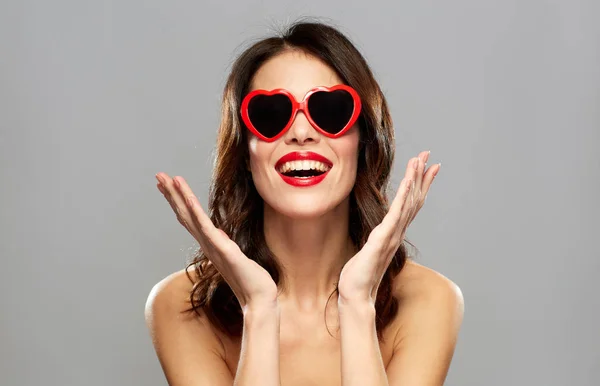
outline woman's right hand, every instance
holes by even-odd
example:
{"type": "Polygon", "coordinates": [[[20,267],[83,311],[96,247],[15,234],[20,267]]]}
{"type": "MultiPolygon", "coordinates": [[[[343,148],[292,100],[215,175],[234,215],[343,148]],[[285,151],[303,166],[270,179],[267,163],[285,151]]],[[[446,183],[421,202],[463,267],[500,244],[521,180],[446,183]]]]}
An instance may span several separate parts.
{"type": "Polygon", "coordinates": [[[253,306],[269,306],[277,304],[277,286],[268,272],[257,263],[246,256],[235,242],[231,240],[225,232],[220,229],[216,228],[201,206],[199,201],[183,178],[178,176],[172,179],[164,173],[159,173],[155,176],[159,182],[157,186],[171,206],[178,220],[199,243],[203,251],[231,288],[244,311],[253,306]]]}

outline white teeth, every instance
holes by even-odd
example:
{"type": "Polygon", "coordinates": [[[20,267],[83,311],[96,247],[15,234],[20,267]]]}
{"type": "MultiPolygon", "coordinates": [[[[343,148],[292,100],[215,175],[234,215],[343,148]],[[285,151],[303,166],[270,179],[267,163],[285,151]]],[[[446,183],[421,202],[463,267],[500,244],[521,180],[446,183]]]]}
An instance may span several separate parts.
{"type": "Polygon", "coordinates": [[[323,163],[318,161],[313,161],[305,160],[303,161],[293,161],[287,162],[280,166],[279,172],[284,173],[288,172],[292,170],[316,170],[324,172],[329,170],[331,168],[323,163]]]}

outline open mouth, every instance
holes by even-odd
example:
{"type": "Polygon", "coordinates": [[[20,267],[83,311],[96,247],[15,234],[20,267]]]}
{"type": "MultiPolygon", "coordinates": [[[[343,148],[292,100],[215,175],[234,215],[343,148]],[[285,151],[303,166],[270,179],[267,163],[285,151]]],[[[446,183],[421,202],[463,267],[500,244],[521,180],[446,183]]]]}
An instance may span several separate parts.
{"type": "Polygon", "coordinates": [[[298,187],[304,187],[316,185],[324,180],[333,166],[333,163],[323,156],[317,153],[309,151],[295,151],[287,154],[280,158],[275,164],[275,168],[285,183],[298,187]]]}
{"type": "Polygon", "coordinates": [[[310,169],[312,170],[292,170],[285,172],[281,172],[284,176],[296,178],[309,178],[319,176],[325,173],[325,171],[314,170],[310,169]]]}
{"type": "Polygon", "coordinates": [[[289,165],[279,168],[278,172],[284,182],[296,187],[306,187],[315,185],[321,183],[326,177],[331,168],[329,165],[324,166],[320,165],[313,165],[312,167],[302,166],[304,167],[295,169],[289,165]]]}

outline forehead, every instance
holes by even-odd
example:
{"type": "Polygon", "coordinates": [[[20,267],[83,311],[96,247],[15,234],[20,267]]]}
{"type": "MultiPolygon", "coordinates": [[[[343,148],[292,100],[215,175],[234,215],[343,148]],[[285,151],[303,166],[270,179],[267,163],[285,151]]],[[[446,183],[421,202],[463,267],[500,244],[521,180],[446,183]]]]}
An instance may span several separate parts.
{"type": "Polygon", "coordinates": [[[323,61],[311,55],[301,51],[294,50],[282,53],[268,60],[258,69],[253,78],[251,84],[251,90],[260,89],[270,90],[279,88],[283,88],[289,91],[299,100],[303,98],[307,91],[317,86],[331,86],[344,83],[334,70],[323,61]]]}

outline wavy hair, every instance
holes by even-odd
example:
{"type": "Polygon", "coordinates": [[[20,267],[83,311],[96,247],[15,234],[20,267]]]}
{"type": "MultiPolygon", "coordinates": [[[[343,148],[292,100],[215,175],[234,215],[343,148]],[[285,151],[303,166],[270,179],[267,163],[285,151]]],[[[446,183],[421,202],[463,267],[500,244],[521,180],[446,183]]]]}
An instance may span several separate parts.
{"type": "MultiPolygon", "coordinates": [[[[345,83],[357,91],[363,103],[359,121],[360,137],[356,182],[350,194],[349,232],[352,242],[360,249],[364,245],[372,229],[381,223],[389,208],[388,194],[390,174],[394,159],[395,141],[393,126],[386,100],[365,59],[347,37],[337,29],[322,22],[296,21],[279,34],[257,41],[241,53],[234,62],[222,96],[221,121],[218,131],[212,180],[209,191],[208,214],[216,227],[224,231],[240,248],[244,253],[268,271],[277,285],[283,285],[280,265],[266,244],[263,231],[263,201],[256,189],[246,166],[249,161],[248,132],[241,120],[239,112],[242,99],[248,91],[253,75],[264,62],[285,51],[300,50],[322,60],[332,68],[345,83]]],[[[189,263],[186,272],[193,285],[190,295],[190,308],[185,311],[203,312],[218,329],[230,336],[240,337],[243,329],[243,314],[238,301],[231,289],[206,255],[199,249],[189,263]],[[193,266],[197,279],[193,279],[188,271],[193,266]]],[[[377,336],[383,342],[383,331],[398,313],[398,301],[392,293],[393,279],[402,269],[408,257],[404,243],[398,249],[379,286],[375,303],[377,336]]],[[[330,298],[338,291],[337,285],[330,298]]]]}

